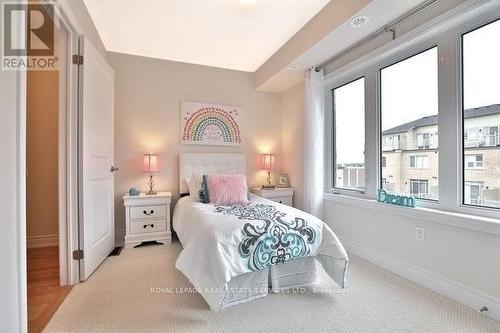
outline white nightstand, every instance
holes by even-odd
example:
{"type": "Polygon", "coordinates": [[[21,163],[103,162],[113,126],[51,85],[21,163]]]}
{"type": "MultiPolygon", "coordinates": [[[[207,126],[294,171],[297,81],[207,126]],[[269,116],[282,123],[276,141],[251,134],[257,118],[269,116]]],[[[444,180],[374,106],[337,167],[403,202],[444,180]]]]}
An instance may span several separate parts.
{"type": "Polygon", "coordinates": [[[286,205],[293,206],[293,200],[294,188],[278,188],[270,189],[252,188],[251,192],[257,195],[270,200],[281,203],[286,205]]]}
{"type": "Polygon", "coordinates": [[[142,193],[138,196],[131,196],[127,194],[123,197],[126,213],[126,224],[125,247],[131,248],[146,241],[157,241],[165,244],[171,242],[170,219],[170,206],[172,194],[169,192],[159,192],[155,195],[147,195],[142,193]]]}

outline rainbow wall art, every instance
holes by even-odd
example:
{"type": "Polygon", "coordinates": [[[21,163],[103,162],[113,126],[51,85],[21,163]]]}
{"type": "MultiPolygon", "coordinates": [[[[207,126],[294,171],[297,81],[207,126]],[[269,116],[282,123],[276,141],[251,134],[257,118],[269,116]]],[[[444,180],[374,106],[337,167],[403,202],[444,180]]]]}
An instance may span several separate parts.
{"type": "Polygon", "coordinates": [[[241,137],[239,119],[240,111],[240,107],[197,103],[193,102],[182,101],[181,106],[181,144],[206,145],[224,145],[237,146],[241,145],[241,137]]]}

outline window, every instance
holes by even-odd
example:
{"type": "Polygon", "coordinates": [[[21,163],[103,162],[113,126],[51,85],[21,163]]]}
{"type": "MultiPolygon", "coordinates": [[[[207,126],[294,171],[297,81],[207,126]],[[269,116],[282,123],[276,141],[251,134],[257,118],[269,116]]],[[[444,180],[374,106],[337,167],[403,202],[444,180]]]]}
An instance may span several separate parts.
{"type": "Polygon", "coordinates": [[[471,205],[483,205],[482,196],[483,198],[483,185],[484,184],[480,183],[467,182],[465,185],[465,203],[471,205]]]}
{"type": "Polygon", "coordinates": [[[385,167],[382,160],[381,179],[387,179],[380,184],[383,189],[397,194],[412,195],[421,198],[437,200],[438,195],[438,71],[437,46],[426,51],[380,70],[381,100],[382,159],[388,159],[391,164],[385,167]],[[415,155],[415,151],[420,149],[433,150],[435,154],[425,155],[415,155]],[[418,181],[410,179],[417,176],[418,181]]]}
{"type": "Polygon", "coordinates": [[[364,154],[365,144],[365,79],[362,78],[334,89],[333,90],[333,108],[334,130],[334,187],[337,188],[363,191],[365,187],[365,158],[364,154]]]}
{"type": "Polygon", "coordinates": [[[410,180],[410,194],[417,198],[427,198],[429,193],[428,194],[429,185],[428,180],[418,179],[414,179],[410,180]]]}
{"type": "Polygon", "coordinates": [[[483,156],[482,154],[478,154],[476,155],[466,155],[465,158],[465,165],[466,169],[479,169],[483,168],[484,164],[483,163],[483,156]]]}
{"type": "Polygon", "coordinates": [[[428,158],[429,157],[421,155],[419,156],[410,156],[410,168],[414,168],[423,169],[428,167],[428,162],[427,164],[428,158]]]}
{"type": "Polygon", "coordinates": [[[429,149],[430,147],[430,135],[429,133],[425,133],[423,134],[418,134],[417,137],[417,143],[418,149],[429,149]]]}
{"type": "Polygon", "coordinates": [[[482,206],[500,208],[500,169],[497,162],[500,158],[500,140],[499,136],[500,118],[500,92],[499,88],[500,68],[500,44],[491,42],[500,38],[500,22],[499,20],[462,35],[463,67],[463,202],[467,205],[482,206]],[[486,164],[485,161],[493,161],[486,164]]]}

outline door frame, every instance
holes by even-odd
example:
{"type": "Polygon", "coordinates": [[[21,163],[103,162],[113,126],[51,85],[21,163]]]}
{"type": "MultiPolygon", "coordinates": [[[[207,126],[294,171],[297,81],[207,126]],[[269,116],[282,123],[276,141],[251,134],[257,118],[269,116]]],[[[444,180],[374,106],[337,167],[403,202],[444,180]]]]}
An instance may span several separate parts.
{"type": "Polygon", "coordinates": [[[79,248],[78,219],[79,201],[78,180],[79,175],[78,164],[79,153],[78,146],[78,121],[79,117],[78,100],[78,66],[73,65],[72,56],[78,53],[78,43],[79,35],[72,21],[67,14],[67,9],[60,4],[55,7],[58,24],[68,32],[67,51],[67,67],[66,98],[65,104],[60,103],[59,118],[59,215],[59,259],[60,285],[73,285],[79,283],[79,264],[77,260],[73,260],[72,253],[79,248]]]}
{"type": "MultiPolygon", "coordinates": [[[[59,134],[59,139],[63,138],[64,142],[59,142],[59,147],[66,147],[65,156],[65,161],[59,163],[59,180],[63,182],[58,185],[66,191],[59,190],[59,243],[60,285],[79,283],[79,264],[77,260],[72,260],[72,253],[74,249],[78,249],[78,151],[78,74],[76,66],[72,66],[72,56],[77,48],[79,32],[82,30],[66,1],[60,1],[56,7],[56,14],[59,21],[68,31],[68,71],[69,79],[67,83],[67,100],[63,125],[64,132],[59,134]]],[[[17,172],[18,176],[17,187],[17,243],[18,269],[17,273],[18,287],[18,326],[21,332],[27,331],[27,269],[26,190],[26,149],[27,145],[26,134],[26,120],[27,76],[25,71],[18,71],[16,80],[17,98],[17,172]]],[[[43,0],[44,3],[54,3],[49,0],[43,0]]],[[[16,28],[20,31],[25,28],[20,26],[16,28]]]]}

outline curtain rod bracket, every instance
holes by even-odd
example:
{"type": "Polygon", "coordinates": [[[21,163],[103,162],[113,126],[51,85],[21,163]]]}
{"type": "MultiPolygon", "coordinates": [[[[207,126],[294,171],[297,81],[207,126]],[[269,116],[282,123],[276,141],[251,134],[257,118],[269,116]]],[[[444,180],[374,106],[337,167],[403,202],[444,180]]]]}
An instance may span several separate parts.
{"type": "Polygon", "coordinates": [[[392,34],[392,40],[395,40],[396,38],[396,30],[393,28],[385,28],[386,33],[387,32],[391,32],[392,34]]]}

